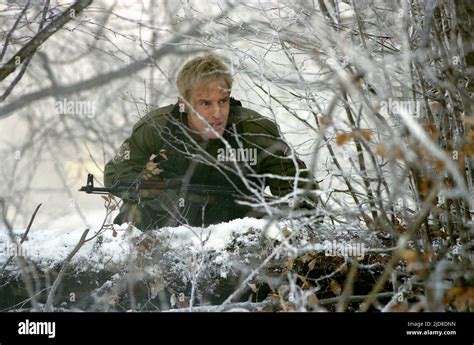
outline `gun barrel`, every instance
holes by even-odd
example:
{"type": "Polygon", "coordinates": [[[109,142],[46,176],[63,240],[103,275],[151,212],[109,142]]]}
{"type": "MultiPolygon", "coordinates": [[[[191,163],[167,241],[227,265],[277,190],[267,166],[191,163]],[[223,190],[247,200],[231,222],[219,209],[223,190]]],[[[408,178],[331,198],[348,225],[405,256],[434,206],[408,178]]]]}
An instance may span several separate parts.
{"type": "Polygon", "coordinates": [[[84,192],[85,192],[88,194],[108,194],[112,192],[111,188],[94,187],[84,186],[80,188],[79,191],[84,192]]]}

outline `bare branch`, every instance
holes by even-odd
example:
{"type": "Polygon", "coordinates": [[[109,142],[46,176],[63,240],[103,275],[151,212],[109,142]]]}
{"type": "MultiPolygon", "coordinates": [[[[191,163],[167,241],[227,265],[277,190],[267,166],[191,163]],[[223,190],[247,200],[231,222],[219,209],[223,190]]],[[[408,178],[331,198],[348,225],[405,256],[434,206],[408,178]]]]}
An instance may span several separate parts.
{"type": "Polygon", "coordinates": [[[24,46],[7,62],[0,68],[0,82],[2,81],[16,69],[19,65],[32,58],[39,47],[49,38],[88,6],[92,3],[92,0],[78,0],[60,15],[53,20],[46,28],[39,33],[30,41],[24,46]]]}

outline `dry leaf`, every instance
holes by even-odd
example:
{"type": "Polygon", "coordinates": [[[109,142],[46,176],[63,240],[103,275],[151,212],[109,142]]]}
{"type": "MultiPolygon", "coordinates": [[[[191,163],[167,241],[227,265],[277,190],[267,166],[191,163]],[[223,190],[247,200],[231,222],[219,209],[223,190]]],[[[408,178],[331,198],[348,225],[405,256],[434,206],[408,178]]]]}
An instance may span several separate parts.
{"type": "Polygon", "coordinates": [[[429,156],[426,148],[422,146],[416,146],[415,148],[414,146],[414,151],[423,159],[428,160],[429,156]]]}
{"type": "Polygon", "coordinates": [[[108,302],[110,305],[114,306],[118,303],[119,299],[119,296],[115,295],[114,295],[112,296],[111,296],[108,302]]]}
{"type": "Polygon", "coordinates": [[[142,253],[142,254],[146,253],[147,249],[143,244],[140,244],[137,248],[138,252],[142,253]]]}
{"type": "Polygon", "coordinates": [[[309,253],[307,253],[297,259],[301,260],[300,261],[304,263],[309,261],[313,259],[313,256],[309,253]]]}
{"type": "Polygon", "coordinates": [[[410,271],[415,271],[415,274],[419,276],[422,274],[422,264],[420,259],[416,252],[413,250],[405,249],[407,250],[402,251],[401,256],[401,258],[407,262],[407,270],[410,271]]]}
{"type": "Polygon", "coordinates": [[[341,293],[342,289],[339,283],[337,283],[337,281],[333,279],[331,279],[330,287],[332,292],[337,295],[339,296],[341,293]]]}
{"type": "Polygon", "coordinates": [[[347,134],[349,133],[340,133],[336,138],[336,143],[339,147],[340,146],[351,140],[353,137],[353,133],[347,134]]]}
{"type": "Polygon", "coordinates": [[[279,296],[278,292],[271,292],[273,293],[269,293],[267,297],[267,299],[271,299],[275,301],[278,301],[279,300],[279,296]]]}
{"type": "Polygon", "coordinates": [[[153,240],[149,238],[148,239],[144,239],[139,242],[137,248],[140,252],[144,253],[145,252],[154,246],[156,242],[153,240]]]}
{"type": "Polygon", "coordinates": [[[307,281],[307,278],[305,276],[299,275],[297,274],[296,276],[304,283],[305,286],[306,284],[309,288],[310,286],[307,281]]]}
{"type": "Polygon", "coordinates": [[[308,298],[308,300],[312,303],[316,304],[320,301],[319,300],[314,292],[313,294],[311,294],[308,298]]]}
{"type": "Polygon", "coordinates": [[[401,258],[406,261],[407,261],[408,264],[413,264],[417,262],[418,260],[418,258],[416,253],[414,250],[406,249],[407,250],[403,250],[401,254],[401,258]]]}
{"type": "Polygon", "coordinates": [[[438,131],[435,125],[431,123],[428,123],[423,125],[424,128],[428,133],[435,142],[438,138],[438,131]]]}
{"type": "Polygon", "coordinates": [[[382,156],[384,156],[386,153],[386,149],[384,145],[383,144],[379,144],[377,145],[376,146],[376,151],[375,151],[377,155],[382,156]]]}
{"type": "Polygon", "coordinates": [[[428,195],[430,190],[432,189],[433,183],[429,178],[423,178],[420,184],[419,185],[419,190],[420,196],[424,198],[428,195]]]}
{"type": "Polygon", "coordinates": [[[289,270],[293,270],[292,269],[294,265],[294,259],[289,259],[287,262],[285,267],[289,270]]]}
{"type": "Polygon", "coordinates": [[[153,298],[157,296],[159,292],[164,290],[166,286],[162,281],[156,280],[154,282],[150,284],[150,291],[153,298]]]}
{"type": "Polygon", "coordinates": [[[248,283],[247,284],[254,293],[257,293],[258,290],[256,284],[248,283]]]}
{"type": "Polygon", "coordinates": [[[467,311],[474,307],[474,288],[470,287],[454,287],[447,291],[446,295],[444,300],[445,304],[451,304],[456,307],[458,311],[467,311]]]}
{"type": "Polygon", "coordinates": [[[472,141],[470,142],[474,141],[474,129],[470,129],[468,133],[466,135],[466,139],[467,137],[468,141],[472,141]]]}
{"type": "Polygon", "coordinates": [[[465,116],[464,115],[463,120],[466,125],[469,125],[474,126],[474,116],[465,116]]]}
{"type": "Polygon", "coordinates": [[[450,303],[448,302],[457,296],[461,295],[463,291],[463,288],[461,287],[455,287],[450,289],[446,292],[445,299],[445,303],[450,303]]]}
{"type": "Polygon", "coordinates": [[[359,134],[367,141],[370,141],[372,133],[372,131],[368,129],[361,129],[363,130],[359,130],[359,134]]]}
{"type": "Polygon", "coordinates": [[[393,158],[398,159],[404,159],[404,155],[402,150],[399,145],[394,145],[392,149],[392,154],[393,158]]]}
{"type": "Polygon", "coordinates": [[[443,171],[445,166],[445,165],[444,161],[440,160],[435,160],[434,164],[436,169],[438,170],[436,171],[443,171]]]}
{"type": "Polygon", "coordinates": [[[408,312],[409,310],[408,306],[402,303],[397,303],[392,306],[391,305],[390,311],[393,312],[408,312]]]}
{"type": "Polygon", "coordinates": [[[285,226],[282,230],[282,233],[285,238],[287,238],[291,236],[291,231],[286,227],[285,226]]]}
{"type": "Polygon", "coordinates": [[[316,259],[314,259],[310,261],[308,265],[309,269],[309,270],[313,270],[316,264],[316,259]]]}
{"type": "Polygon", "coordinates": [[[288,305],[285,301],[285,296],[290,290],[288,285],[281,285],[278,289],[278,299],[280,303],[281,308],[285,311],[289,310],[288,309],[288,305]]]}
{"type": "Polygon", "coordinates": [[[112,235],[113,237],[117,237],[117,231],[114,229],[112,229],[112,235]]]}
{"type": "Polygon", "coordinates": [[[445,109],[445,107],[439,102],[433,101],[435,102],[430,102],[430,104],[429,104],[432,111],[437,111],[445,109]]]}
{"type": "Polygon", "coordinates": [[[428,263],[432,260],[433,256],[433,252],[428,250],[427,250],[423,253],[423,257],[422,258],[424,263],[428,263]]]}
{"type": "Polygon", "coordinates": [[[431,237],[437,237],[442,238],[446,240],[447,239],[449,235],[445,232],[440,230],[435,230],[431,231],[431,237]]]}
{"type": "Polygon", "coordinates": [[[330,117],[322,115],[323,114],[318,114],[318,117],[317,115],[320,124],[325,126],[333,124],[332,123],[332,119],[330,117]]]}
{"type": "Polygon", "coordinates": [[[474,142],[470,143],[465,143],[464,146],[463,152],[467,155],[474,155],[474,142]]]}

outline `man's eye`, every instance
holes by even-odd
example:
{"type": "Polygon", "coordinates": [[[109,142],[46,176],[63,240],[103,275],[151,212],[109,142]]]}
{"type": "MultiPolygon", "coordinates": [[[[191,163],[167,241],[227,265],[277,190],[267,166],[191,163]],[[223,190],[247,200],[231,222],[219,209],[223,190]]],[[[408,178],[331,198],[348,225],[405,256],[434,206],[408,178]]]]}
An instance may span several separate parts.
{"type": "Polygon", "coordinates": [[[226,100],[222,100],[218,103],[223,104],[224,104],[228,102],[227,98],[226,100]]]}
{"type": "Polygon", "coordinates": [[[209,102],[201,102],[201,106],[209,106],[209,102]]]}

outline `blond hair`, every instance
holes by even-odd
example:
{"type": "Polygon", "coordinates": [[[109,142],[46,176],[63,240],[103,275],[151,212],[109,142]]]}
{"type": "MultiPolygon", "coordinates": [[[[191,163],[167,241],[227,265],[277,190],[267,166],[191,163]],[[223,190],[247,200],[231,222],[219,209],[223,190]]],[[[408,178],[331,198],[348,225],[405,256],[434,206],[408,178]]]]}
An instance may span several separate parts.
{"type": "Polygon", "coordinates": [[[181,97],[183,97],[187,100],[189,100],[190,94],[192,89],[195,85],[203,83],[206,84],[216,80],[222,79],[226,81],[229,90],[232,88],[233,79],[227,66],[222,59],[215,55],[210,53],[196,57],[186,62],[179,71],[177,78],[177,86],[181,97]]]}

